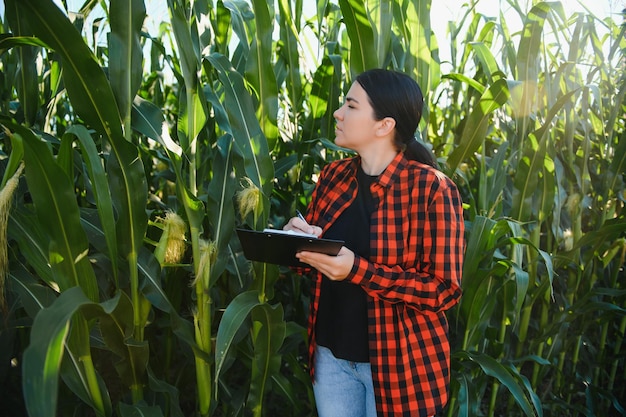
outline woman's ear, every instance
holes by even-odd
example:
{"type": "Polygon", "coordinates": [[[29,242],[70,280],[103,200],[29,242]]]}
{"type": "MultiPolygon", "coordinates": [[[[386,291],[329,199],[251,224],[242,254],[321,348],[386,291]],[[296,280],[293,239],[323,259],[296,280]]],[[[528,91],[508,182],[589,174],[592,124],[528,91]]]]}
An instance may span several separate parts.
{"type": "Polygon", "coordinates": [[[377,130],[377,134],[380,136],[386,136],[392,133],[396,125],[396,120],[391,117],[386,117],[379,121],[379,126],[377,130]]]}

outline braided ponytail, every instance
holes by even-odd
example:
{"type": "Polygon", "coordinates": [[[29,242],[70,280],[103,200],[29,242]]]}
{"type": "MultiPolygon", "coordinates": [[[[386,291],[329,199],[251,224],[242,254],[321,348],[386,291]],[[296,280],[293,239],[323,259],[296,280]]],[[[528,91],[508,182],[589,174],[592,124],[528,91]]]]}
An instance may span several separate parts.
{"type": "Polygon", "coordinates": [[[425,146],[421,143],[417,141],[418,140],[414,138],[406,144],[404,152],[406,157],[410,160],[414,160],[433,167],[439,170],[439,166],[432,152],[425,146]]]}

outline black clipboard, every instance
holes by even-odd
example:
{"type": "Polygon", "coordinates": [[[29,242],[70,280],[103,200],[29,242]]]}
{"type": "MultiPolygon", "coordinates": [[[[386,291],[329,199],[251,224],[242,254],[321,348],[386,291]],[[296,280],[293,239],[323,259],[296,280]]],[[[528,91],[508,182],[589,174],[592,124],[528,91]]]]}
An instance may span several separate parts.
{"type": "Polygon", "coordinates": [[[295,257],[296,253],[303,250],[324,253],[330,255],[336,256],[345,242],[341,240],[318,238],[310,236],[291,233],[280,230],[270,230],[258,231],[247,229],[237,228],[236,230],[244,252],[245,257],[249,260],[288,266],[296,266],[305,267],[310,265],[301,262],[295,257]]]}

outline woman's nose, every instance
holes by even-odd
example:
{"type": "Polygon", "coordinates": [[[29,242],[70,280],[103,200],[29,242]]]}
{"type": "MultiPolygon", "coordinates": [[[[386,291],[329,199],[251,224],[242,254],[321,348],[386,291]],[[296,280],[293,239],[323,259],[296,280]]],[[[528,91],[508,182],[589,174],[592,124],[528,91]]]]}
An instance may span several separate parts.
{"type": "Polygon", "coordinates": [[[341,109],[343,108],[341,107],[334,111],[333,116],[336,119],[341,119],[342,115],[341,109]]]}

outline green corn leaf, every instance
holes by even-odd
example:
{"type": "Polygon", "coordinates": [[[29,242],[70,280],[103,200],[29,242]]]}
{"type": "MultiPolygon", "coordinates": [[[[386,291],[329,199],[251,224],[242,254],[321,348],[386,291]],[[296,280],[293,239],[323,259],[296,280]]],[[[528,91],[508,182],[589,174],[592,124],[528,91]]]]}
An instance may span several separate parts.
{"type": "Polygon", "coordinates": [[[29,211],[17,207],[11,211],[7,233],[8,237],[18,242],[21,251],[30,266],[39,278],[48,284],[52,288],[57,285],[55,274],[51,267],[48,259],[49,243],[50,241],[46,233],[41,227],[35,214],[29,211]]]}
{"type": "Polygon", "coordinates": [[[278,352],[283,343],[286,332],[286,326],[284,321],[282,305],[271,306],[268,304],[261,304],[253,308],[251,313],[252,323],[252,336],[254,348],[254,357],[252,363],[252,374],[250,387],[250,391],[248,395],[248,407],[253,410],[253,413],[258,416],[262,415],[263,398],[268,388],[267,386],[270,381],[270,376],[280,370],[281,361],[281,357],[278,352]]]}
{"type": "MultiPolygon", "coordinates": [[[[19,268],[11,273],[12,284],[12,288],[19,294],[21,303],[28,313],[30,317],[36,318],[42,310],[51,306],[57,301],[56,295],[50,288],[43,286],[24,268],[19,268]]],[[[80,398],[87,404],[94,406],[92,399],[92,394],[86,382],[84,371],[83,361],[76,346],[70,343],[66,343],[65,353],[61,362],[60,374],[63,379],[65,384],[80,398]]],[[[99,381],[98,396],[104,395],[104,407],[110,412],[106,415],[110,415],[111,405],[108,393],[101,378],[97,376],[99,381]]]]}
{"type": "Polygon", "coordinates": [[[39,225],[45,233],[49,243],[46,249],[47,258],[55,273],[55,277],[61,290],[65,290],[79,284],[92,300],[98,300],[98,288],[94,272],[87,256],[89,249],[88,241],[80,223],[80,216],[74,193],[74,188],[72,183],[65,173],[56,163],[48,147],[31,131],[21,126],[4,122],[7,127],[15,131],[23,140],[27,182],[34,202],[39,225]]]}
{"type": "MultiPolygon", "coordinates": [[[[543,410],[541,400],[539,396],[530,383],[530,381],[522,374],[519,371],[513,364],[508,364],[508,368],[512,374],[519,378],[522,382],[525,389],[527,391],[537,416],[542,417],[543,415],[543,410]]],[[[540,358],[537,358],[539,364],[547,365],[549,361],[546,361],[540,358]]],[[[533,416],[535,415],[533,412],[533,416]]]]}
{"type": "Polygon", "coordinates": [[[180,112],[177,126],[178,128],[178,138],[188,159],[194,160],[197,150],[198,138],[207,120],[206,100],[197,86],[199,82],[195,77],[186,86],[184,93],[180,95],[180,112]]]}
{"type": "Polygon", "coordinates": [[[501,74],[500,70],[494,56],[487,46],[484,42],[473,42],[469,44],[473,51],[475,56],[480,64],[481,68],[487,77],[488,81],[490,84],[494,82],[494,78],[497,74],[501,74]]]}
{"type": "Polygon", "coordinates": [[[23,370],[23,390],[26,405],[30,416],[37,417],[54,417],[57,403],[58,383],[58,378],[65,340],[69,331],[69,320],[59,321],[57,316],[54,323],[49,323],[51,334],[35,333],[36,338],[31,339],[31,346],[38,346],[38,350],[27,348],[24,353],[23,370]]]}
{"type": "Polygon", "coordinates": [[[574,98],[573,96],[579,93],[578,89],[565,94],[550,108],[542,126],[534,132],[530,134],[523,150],[524,154],[517,165],[517,172],[515,176],[514,183],[513,218],[520,220],[527,220],[532,212],[532,199],[539,183],[539,176],[551,174],[545,170],[547,145],[549,138],[548,130],[552,125],[552,121],[563,108],[568,103],[574,98]]]}
{"type": "MultiPolygon", "coordinates": [[[[168,157],[176,163],[176,168],[180,168],[180,162],[183,152],[182,148],[177,143],[173,141],[169,134],[167,125],[161,109],[151,102],[140,97],[135,97],[133,105],[133,122],[132,127],[138,132],[160,144],[168,154],[168,157]]],[[[181,173],[178,170],[177,174],[181,173]]]]}
{"type": "Polygon", "coordinates": [[[48,48],[47,44],[39,39],[35,38],[31,36],[12,36],[6,35],[0,38],[0,51],[4,51],[10,49],[14,47],[23,46],[35,46],[43,48],[48,48]]]}
{"type": "MultiPolygon", "coordinates": [[[[34,124],[39,106],[39,76],[37,67],[38,45],[29,44],[13,38],[6,39],[14,46],[19,46],[15,51],[18,58],[18,62],[16,78],[16,89],[20,105],[26,125],[31,126],[34,124]]],[[[16,8],[14,3],[10,2],[6,4],[6,18],[16,36],[23,37],[31,36],[32,34],[28,21],[22,13],[16,8]]],[[[2,49],[2,45],[0,45],[0,50],[2,49]]]]}
{"type": "Polygon", "coordinates": [[[516,292],[515,301],[515,305],[514,316],[517,321],[521,314],[522,309],[524,305],[529,288],[530,281],[528,272],[522,269],[518,264],[512,263],[511,268],[514,274],[516,292]]]}
{"type": "MultiPolygon", "coordinates": [[[[465,259],[463,267],[463,277],[470,277],[479,271],[480,263],[486,253],[492,250],[491,243],[491,230],[496,226],[496,221],[484,216],[476,216],[468,229],[468,233],[466,239],[466,246],[465,259]]],[[[469,284],[467,278],[463,278],[463,285],[469,284]]]]}
{"type": "Polygon", "coordinates": [[[133,311],[134,307],[131,301],[126,294],[120,293],[118,301],[114,309],[107,314],[100,316],[99,325],[100,331],[104,342],[109,349],[119,357],[119,361],[116,362],[115,367],[119,376],[121,381],[128,387],[144,383],[140,378],[144,375],[148,361],[149,353],[147,342],[136,341],[132,338],[133,330],[133,311]]]}
{"type": "Polygon", "coordinates": [[[517,370],[513,371],[508,369],[493,358],[485,354],[477,354],[469,352],[459,352],[461,356],[478,364],[485,373],[485,374],[495,378],[510,391],[514,399],[526,416],[533,417],[542,415],[541,409],[535,409],[529,400],[525,392],[525,387],[522,381],[518,382],[520,374],[517,370]]]}
{"type": "Polygon", "coordinates": [[[70,326],[71,330],[66,341],[66,352],[63,360],[61,364],[61,374],[65,383],[87,404],[92,408],[97,415],[110,415],[112,408],[110,399],[103,380],[98,374],[95,369],[91,351],[90,336],[90,332],[88,320],[83,314],[73,314],[70,320],[70,326]]]}
{"type": "Polygon", "coordinates": [[[215,7],[215,18],[213,22],[213,26],[215,33],[215,41],[218,51],[225,54],[228,48],[231,36],[231,19],[230,14],[222,1],[218,1],[215,7]]]}
{"type": "Polygon", "coordinates": [[[526,16],[523,30],[516,57],[517,65],[517,74],[516,79],[522,80],[533,81],[537,80],[537,76],[539,69],[538,65],[541,48],[543,28],[546,18],[551,9],[556,3],[541,2],[534,5],[526,16]]]}
{"type": "Polygon", "coordinates": [[[81,36],[66,16],[56,5],[52,0],[7,0],[11,3],[15,2],[19,10],[28,20],[29,25],[34,34],[58,53],[62,57],[65,85],[76,112],[86,121],[110,138],[123,138],[119,114],[114,97],[105,74],[81,36]]]}
{"type": "Polygon", "coordinates": [[[113,0],[110,2],[109,17],[111,30],[109,34],[109,75],[113,92],[115,96],[121,118],[130,120],[130,112],[134,97],[142,81],[143,67],[143,53],[140,38],[146,13],[144,0],[113,0]]]}
{"type": "MultiPolygon", "coordinates": [[[[547,277],[546,286],[552,296],[555,271],[551,255],[537,246],[531,241],[522,237],[523,233],[519,223],[509,219],[498,221],[507,234],[510,232],[511,238],[506,239],[506,243],[513,244],[513,259],[522,259],[525,251],[529,248],[533,249],[543,261],[547,277]]],[[[517,315],[521,309],[528,291],[531,286],[531,277],[526,270],[523,270],[516,262],[511,262],[511,266],[515,279],[517,293],[516,310],[517,315]]]]}
{"type": "Polygon", "coordinates": [[[257,306],[261,304],[259,300],[259,293],[256,291],[247,291],[236,296],[230,303],[226,309],[220,322],[216,338],[215,351],[215,383],[218,384],[220,375],[228,355],[230,349],[237,333],[253,309],[257,306]]]}
{"type": "Polygon", "coordinates": [[[524,26],[522,30],[522,37],[520,41],[516,57],[516,74],[514,74],[514,78],[521,81],[522,91],[519,114],[524,118],[521,124],[521,136],[524,137],[530,129],[529,124],[533,118],[535,112],[540,67],[540,52],[542,49],[542,41],[543,27],[547,16],[550,11],[557,3],[540,2],[532,7],[524,19],[524,26]]]}
{"type": "Polygon", "coordinates": [[[459,388],[457,401],[459,406],[457,417],[471,417],[480,415],[480,404],[476,401],[474,399],[479,397],[476,392],[476,385],[474,379],[465,374],[459,374],[456,379],[460,386],[459,388]]]}
{"type": "MultiPolygon", "coordinates": [[[[20,45],[14,52],[17,54],[18,64],[15,76],[16,80],[15,87],[24,119],[24,123],[28,126],[32,126],[35,122],[39,108],[39,75],[37,67],[37,60],[40,48],[36,45],[30,45],[25,42],[17,41],[12,43],[15,46],[20,45]]],[[[32,35],[27,19],[15,9],[15,6],[9,3],[6,11],[7,21],[10,23],[14,33],[20,37],[24,37],[32,35]]]]}
{"type": "Polygon", "coordinates": [[[227,258],[233,260],[232,264],[229,265],[229,272],[235,277],[240,289],[241,288],[245,288],[245,284],[249,278],[250,263],[243,254],[240,242],[236,239],[232,239],[225,251],[227,258]]]}
{"type": "Polygon", "coordinates": [[[182,0],[168,0],[168,6],[171,17],[171,27],[175,37],[179,52],[181,69],[184,79],[184,83],[186,87],[196,86],[196,76],[200,60],[200,52],[198,49],[197,34],[190,22],[192,12],[189,6],[189,2],[182,0]]]}
{"type": "Polygon", "coordinates": [[[304,404],[300,401],[296,395],[297,393],[296,387],[293,386],[289,378],[279,373],[275,373],[271,375],[271,386],[272,392],[280,393],[283,398],[287,399],[289,407],[292,409],[294,414],[298,414],[304,412],[304,404]]]}
{"type": "Polygon", "coordinates": [[[341,86],[342,82],[342,61],[340,55],[331,55],[327,58],[332,66],[331,78],[327,93],[328,107],[322,120],[321,130],[320,132],[322,138],[335,138],[335,133],[334,132],[336,123],[334,117],[334,112],[340,105],[339,100],[342,94],[341,86]]]}
{"type": "Polygon", "coordinates": [[[460,145],[452,151],[447,162],[449,168],[451,172],[455,171],[461,162],[470,156],[479,149],[486,137],[492,119],[491,114],[497,109],[503,106],[508,100],[510,96],[507,82],[503,79],[499,79],[484,92],[476,106],[472,111],[463,130],[463,132],[460,145]]]}
{"type": "Polygon", "coordinates": [[[161,285],[161,268],[154,254],[143,248],[140,253],[138,264],[138,268],[143,278],[141,290],[143,295],[150,301],[151,305],[169,315],[172,330],[177,337],[191,348],[195,356],[198,356],[208,363],[212,360],[207,354],[199,348],[195,341],[194,331],[192,323],[182,318],[171,302],[161,285]]]}
{"type": "MultiPolygon", "coordinates": [[[[407,37],[404,39],[409,43],[408,48],[408,53],[406,57],[405,71],[413,75],[425,93],[434,89],[440,81],[440,69],[439,62],[435,59],[437,47],[434,43],[436,41],[433,35],[430,23],[430,16],[431,0],[410,0],[406,9],[406,20],[400,20],[406,27],[404,33],[407,37]]],[[[425,105],[425,116],[427,117],[428,108],[425,105]]]]}
{"type": "Polygon", "coordinates": [[[257,118],[267,141],[269,149],[273,149],[279,136],[277,123],[278,107],[278,88],[273,65],[274,42],[272,38],[274,29],[273,21],[274,17],[270,15],[268,4],[265,0],[252,0],[255,17],[255,35],[246,69],[246,80],[253,86],[258,98],[258,105],[257,118]]]}
{"type": "Polygon", "coordinates": [[[80,116],[109,140],[114,157],[109,159],[108,172],[113,200],[118,212],[118,246],[124,258],[130,259],[131,274],[135,274],[136,267],[134,263],[139,246],[141,246],[147,225],[147,215],[145,211],[145,203],[147,199],[147,187],[143,165],[135,147],[124,139],[120,118],[115,98],[105,74],[90,50],[65,14],[50,0],[26,0],[18,2],[19,8],[28,17],[30,25],[36,36],[43,40],[62,57],[65,86],[75,109],[80,116]]]}
{"type": "Polygon", "coordinates": [[[71,140],[61,140],[57,150],[56,157],[56,161],[59,166],[64,172],[68,178],[74,178],[75,174],[74,163],[75,151],[71,140]]]}
{"type": "MultiPolygon", "coordinates": [[[[616,126],[615,122],[621,118],[623,114],[620,110],[620,106],[610,106],[610,112],[607,118],[606,126],[607,134],[610,137],[615,134],[618,134],[614,130],[616,126]]],[[[616,103],[623,103],[626,96],[626,74],[622,74],[622,77],[616,81],[616,85],[620,87],[614,99],[616,103]]],[[[621,37],[626,36],[626,27],[625,25],[622,30],[623,30],[625,34],[621,37]]]]}
{"type": "MultiPolygon", "coordinates": [[[[401,61],[406,61],[403,68],[408,71],[414,70],[417,71],[417,60],[419,49],[416,45],[418,43],[416,39],[415,30],[419,24],[419,18],[417,10],[420,6],[415,6],[409,2],[404,1],[402,2],[395,1],[393,5],[394,23],[398,25],[399,35],[398,41],[400,45],[394,47],[394,56],[396,54],[395,49],[400,48],[407,51],[402,57],[401,61]]],[[[400,59],[393,57],[397,60],[401,60],[400,59]]]]}
{"type": "Polygon", "coordinates": [[[324,58],[316,70],[313,76],[313,81],[308,99],[308,103],[310,107],[309,117],[304,124],[303,140],[316,139],[320,136],[323,138],[334,138],[334,132],[335,122],[333,116],[334,109],[339,108],[339,98],[341,94],[341,57],[337,55],[331,55],[324,58]]]}
{"type": "Polygon", "coordinates": [[[610,219],[603,223],[597,230],[589,231],[579,240],[575,242],[574,249],[575,250],[589,246],[593,247],[596,252],[607,243],[613,241],[621,236],[623,236],[626,231],[626,220],[622,218],[616,218],[614,219],[610,219]]]}
{"type": "MultiPolygon", "coordinates": [[[[263,190],[265,203],[263,215],[267,217],[269,202],[268,197],[271,193],[274,174],[273,163],[270,156],[267,141],[256,118],[252,100],[245,87],[244,80],[234,69],[226,57],[216,54],[212,54],[206,59],[218,72],[221,83],[224,89],[225,97],[224,107],[228,115],[229,125],[224,127],[234,137],[239,151],[243,158],[245,174],[252,180],[255,185],[263,190]]],[[[267,222],[267,218],[259,220],[264,226],[267,222]]]]}
{"type": "Polygon", "coordinates": [[[10,272],[11,284],[13,289],[20,297],[21,306],[25,309],[29,317],[35,318],[40,311],[45,308],[50,306],[57,298],[56,293],[50,288],[41,284],[39,280],[28,271],[25,266],[21,265],[10,272]]]}
{"type": "MultiPolygon", "coordinates": [[[[93,392],[89,387],[83,370],[84,364],[84,358],[74,352],[68,347],[66,347],[65,354],[61,363],[61,376],[64,383],[77,397],[94,410],[101,410],[96,405],[92,398],[93,392]]],[[[104,411],[103,415],[112,415],[112,405],[110,395],[101,374],[96,374],[96,380],[100,397],[102,397],[101,403],[103,406],[104,411]]],[[[85,345],[90,348],[89,344],[85,345]]]]}
{"type": "Polygon", "coordinates": [[[175,142],[170,137],[165,119],[161,109],[152,103],[139,97],[136,97],[133,105],[132,114],[132,125],[133,129],[149,138],[154,140],[162,146],[166,152],[173,167],[177,179],[176,184],[183,198],[190,224],[199,227],[204,219],[204,204],[195,196],[194,196],[186,185],[185,178],[182,171],[182,159],[183,151],[181,147],[175,142]]]}
{"type": "Polygon", "coordinates": [[[466,321],[466,332],[463,349],[472,349],[485,339],[485,332],[489,325],[488,317],[492,317],[497,299],[494,295],[491,289],[494,284],[494,278],[489,274],[485,280],[485,274],[483,271],[482,279],[473,286],[464,286],[464,294],[461,303],[461,308],[466,321]]]}
{"type": "Polygon", "coordinates": [[[247,60],[251,52],[250,48],[253,38],[252,30],[253,24],[246,24],[254,19],[254,14],[249,3],[250,2],[237,0],[233,1],[223,1],[224,8],[229,10],[232,26],[232,30],[237,36],[239,40],[233,62],[239,72],[244,73],[247,60]]]}
{"type": "Polygon", "coordinates": [[[112,273],[117,282],[118,268],[118,254],[116,224],[113,204],[110,191],[107,180],[107,176],[103,166],[101,158],[88,130],[83,125],[74,125],[67,130],[66,135],[69,136],[74,135],[80,143],[80,148],[89,173],[97,208],[100,218],[101,227],[106,241],[109,254],[109,258],[112,265],[112,273]]]}
{"type": "Polygon", "coordinates": [[[548,149],[545,156],[539,185],[540,189],[538,193],[536,207],[537,211],[535,214],[539,221],[544,222],[550,218],[550,213],[554,212],[555,191],[557,188],[555,166],[554,155],[550,155],[550,150],[548,149]]]}
{"type": "Polygon", "coordinates": [[[391,45],[392,30],[387,30],[393,26],[393,10],[395,1],[391,0],[382,0],[372,5],[373,9],[371,15],[373,26],[373,30],[376,32],[375,37],[375,49],[377,52],[377,60],[380,67],[387,60],[390,53],[391,45]]]}
{"type": "Polygon", "coordinates": [[[286,68],[286,88],[289,99],[293,106],[297,107],[298,103],[301,103],[303,93],[302,88],[302,84],[300,62],[299,35],[297,26],[293,20],[298,20],[298,15],[293,19],[294,10],[292,10],[289,0],[279,0],[278,2],[280,17],[280,47],[278,51],[280,58],[285,62],[286,68]]]}
{"type": "Polygon", "coordinates": [[[502,198],[503,192],[506,186],[507,174],[507,168],[506,161],[509,142],[504,142],[498,149],[497,153],[488,163],[485,169],[481,171],[479,207],[485,213],[494,213],[494,215],[488,217],[496,217],[500,215],[499,210],[501,210],[499,203],[502,198]]]}
{"type": "Polygon", "coordinates": [[[443,76],[442,75],[442,79],[448,79],[466,84],[470,87],[475,90],[482,95],[486,91],[487,87],[478,81],[466,75],[457,73],[450,73],[443,76]]]}
{"type": "MultiPolygon", "coordinates": [[[[626,131],[619,136],[617,147],[616,145],[613,161],[611,161],[610,168],[612,181],[609,186],[609,190],[614,190],[618,188],[616,185],[619,180],[619,175],[626,173],[626,131]]],[[[626,199],[626,195],[622,198],[626,199]]]]}
{"type": "Polygon", "coordinates": [[[207,119],[206,114],[205,101],[202,97],[197,74],[200,67],[200,55],[197,30],[192,23],[195,18],[192,14],[194,11],[187,2],[178,0],[167,0],[170,9],[172,28],[181,58],[181,66],[184,82],[184,90],[179,97],[179,120],[177,124],[179,141],[192,166],[191,181],[190,185],[192,194],[196,195],[195,176],[193,170],[196,164],[197,138],[207,119]]]}
{"type": "Polygon", "coordinates": [[[150,389],[154,392],[163,394],[167,405],[160,407],[154,412],[161,412],[165,411],[166,415],[173,417],[184,417],[185,415],[180,406],[180,393],[178,388],[157,377],[151,369],[148,369],[149,385],[150,389]]]}
{"type": "Polygon", "coordinates": [[[344,22],[350,41],[350,58],[349,62],[351,75],[354,76],[368,69],[379,67],[377,60],[378,55],[375,49],[376,44],[373,31],[363,0],[339,0],[339,4],[342,12],[344,22]]]}
{"type": "MultiPolygon", "coordinates": [[[[214,231],[214,235],[213,239],[217,246],[218,254],[223,254],[227,251],[229,243],[235,227],[235,213],[232,202],[237,188],[236,178],[233,174],[232,151],[234,140],[230,135],[226,135],[218,139],[213,161],[213,177],[207,189],[207,215],[214,231]]],[[[212,268],[212,281],[216,280],[221,274],[229,257],[218,255],[216,263],[212,268]]]]}
{"type": "Polygon", "coordinates": [[[106,167],[112,199],[118,215],[117,226],[118,245],[121,255],[130,262],[131,273],[136,270],[136,258],[142,244],[147,226],[147,214],[145,209],[147,198],[147,185],[143,163],[137,154],[137,149],[127,142],[120,147],[122,152],[118,156],[122,159],[110,158],[106,167]]]}
{"type": "Polygon", "coordinates": [[[247,176],[251,178],[255,184],[259,185],[264,179],[263,174],[273,173],[269,150],[260,125],[256,117],[251,97],[246,88],[244,78],[236,72],[226,57],[218,54],[213,54],[206,58],[210,64],[218,71],[219,77],[224,90],[225,97],[224,105],[228,118],[229,126],[221,126],[234,137],[243,154],[246,166],[245,171],[247,176]]]}
{"type": "Polygon", "coordinates": [[[183,192],[184,204],[190,223],[191,239],[194,250],[194,259],[198,261],[198,238],[202,229],[201,205],[197,202],[198,187],[199,149],[199,136],[207,121],[208,111],[198,75],[201,65],[198,29],[194,23],[196,19],[200,20],[200,9],[192,8],[188,2],[177,0],[167,0],[172,18],[172,27],[181,56],[181,66],[184,82],[184,88],[179,97],[178,138],[189,164],[188,174],[178,187],[183,192]]]}
{"type": "MultiPolygon", "coordinates": [[[[10,139],[11,151],[2,176],[2,181],[0,185],[0,189],[4,188],[6,184],[15,174],[21,164],[22,164],[24,151],[23,147],[23,143],[20,137],[11,136],[10,139]]],[[[12,120],[4,116],[0,115],[0,126],[3,121],[7,121],[12,122],[12,120]]]]}
{"type": "Polygon", "coordinates": [[[83,309],[91,307],[93,313],[110,313],[117,303],[116,297],[100,305],[90,301],[80,287],[73,287],[61,293],[52,305],[40,311],[34,319],[30,343],[24,352],[23,371],[23,386],[25,401],[30,417],[55,417],[58,391],[58,379],[60,371],[64,344],[69,334],[70,324],[72,317],[83,309]]]}
{"type": "Polygon", "coordinates": [[[316,119],[320,119],[327,114],[330,100],[328,94],[331,84],[333,81],[334,69],[330,58],[326,57],[314,73],[313,83],[309,99],[309,104],[311,108],[310,114],[312,120],[316,119]]]}

